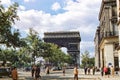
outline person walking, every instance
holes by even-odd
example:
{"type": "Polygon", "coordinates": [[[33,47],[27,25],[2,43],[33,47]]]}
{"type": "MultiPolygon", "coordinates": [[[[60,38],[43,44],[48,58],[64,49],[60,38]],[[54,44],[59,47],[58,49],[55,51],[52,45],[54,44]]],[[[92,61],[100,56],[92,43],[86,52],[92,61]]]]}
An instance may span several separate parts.
{"type": "Polygon", "coordinates": [[[14,67],[11,73],[12,77],[12,80],[18,80],[18,76],[17,69],[18,68],[14,67]]]}
{"type": "Polygon", "coordinates": [[[41,79],[40,72],[40,68],[38,64],[35,71],[35,80],[39,80],[40,77],[41,79]]]}
{"type": "Polygon", "coordinates": [[[107,68],[107,73],[109,79],[111,72],[109,65],[107,68]]]}
{"type": "Polygon", "coordinates": [[[67,67],[63,66],[62,71],[63,69],[63,76],[65,76],[65,68],[67,67]]]}
{"type": "Polygon", "coordinates": [[[74,70],[74,80],[78,80],[78,72],[77,65],[75,65],[74,70]]]}
{"type": "Polygon", "coordinates": [[[31,70],[32,78],[36,77],[35,76],[35,65],[33,65],[31,70]]]}
{"type": "Polygon", "coordinates": [[[88,71],[88,75],[90,75],[90,72],[91,70],[89,66],[87,70],[88,71]]]}
{"type": "Polygon", "coordinates": [[[101,76],[105,75],[104,74],[104,67],[101,67],[101,76]]]}
{"type": "Polygon", "coordinates": [[[87,73],[87,67],[84,67],[84,72],[86,76],[87,73]]]}
{"type": "Polygon", "coordinates": [[[114,71],[115,73],[114,68],[112,65],[111,68],[110,67],[112,77],[114,77],[114,71]]]}
{"type": "Polygon", "coordinates": [[[49,74],[49,66],[47,66],[46,69],[46,74],[49,74]]]}
{"type": "Polygon", "coordinates": [[[108,70],[109,69],[105,66],[103,70],[104,70],[105,77],[107,74],[108,70]]]}
{"type": "Polygon", "coordinates": [[[95,74],[95,67],[93,65],[92,72],[94,76],[95,74]]]}

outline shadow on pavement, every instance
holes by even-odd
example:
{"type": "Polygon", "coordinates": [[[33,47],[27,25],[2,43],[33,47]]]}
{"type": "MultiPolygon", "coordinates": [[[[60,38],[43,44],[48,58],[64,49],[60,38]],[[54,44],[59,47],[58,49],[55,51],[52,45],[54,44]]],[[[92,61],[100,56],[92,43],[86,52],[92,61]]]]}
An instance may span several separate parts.
{"type": "MultiPolygon", "coordinates": [[[[73,80],[73,78],[69,77],[65,77],[53,76],[43,76],[39,79],[42,80],[73,80]]],[[[90,79],[86,78],[81,78],[83,77],[79,78],[79,80],[97,80],[94,78],[88,78],[90,79]]],[[[27,76],[25,80],[33,80],[33,78],[28,77],[27,76]]]]}

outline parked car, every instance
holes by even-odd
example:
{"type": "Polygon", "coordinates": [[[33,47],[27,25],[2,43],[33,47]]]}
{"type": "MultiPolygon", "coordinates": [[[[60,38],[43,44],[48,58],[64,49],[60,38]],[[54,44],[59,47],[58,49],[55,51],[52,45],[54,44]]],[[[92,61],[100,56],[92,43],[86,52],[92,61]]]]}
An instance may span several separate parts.
{"type": "Polygon", "coordinates": [[[31,68],[30,67],[26,67],[25,70],[26,72],[31,71],[31,68]]]}
{"type": "Polygon", "coordinates": [[[58,67],[54,67],[50,70],[55,71],[62,70],[62,68],[58,67]]]}
{"type": "Polygon", "coordinates": [[[11,77],[11,69],[8,67],[0,67],[0,77],[6,76],[11,77]]]}

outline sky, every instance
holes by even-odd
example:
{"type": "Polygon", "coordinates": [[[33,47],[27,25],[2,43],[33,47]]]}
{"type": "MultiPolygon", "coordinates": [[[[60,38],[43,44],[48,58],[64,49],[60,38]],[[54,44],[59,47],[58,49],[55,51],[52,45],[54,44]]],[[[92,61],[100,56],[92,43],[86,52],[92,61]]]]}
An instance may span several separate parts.
{"type": "Polygon", "coordinates": [[[21,33],[21,36],[26,36],[24,35],[28,33],[29,28],[32,28],[39,33],[40,37],[43,38],[44,36],[44,32],[64,31],[79,31],[80,33],[81,40],[80,45],[80,52],[82,53],[86,52],[84,51],[86,50],[90,52],[90,55],[94,56],[95,51],[94,48],[94,40],[95,34],[97,27],[99,24],[98,16],[99,14],[101,2],[103,0],[1,0],[3,5],[8,6],[16,2],[19,4],[18,13],[19,18],[20,16],[20,20],[15,22],[15,26],[14,24],[13,27],[19,29],[21,33]]]}

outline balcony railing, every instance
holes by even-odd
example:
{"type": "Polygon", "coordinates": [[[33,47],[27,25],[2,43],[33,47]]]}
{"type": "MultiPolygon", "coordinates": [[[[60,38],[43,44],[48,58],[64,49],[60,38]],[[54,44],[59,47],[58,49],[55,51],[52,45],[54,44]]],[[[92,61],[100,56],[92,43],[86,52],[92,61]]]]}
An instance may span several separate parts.
{"type": "Polygon", "coordinates": [[[119,35],[118,31],[114,32],[104,32],[100,34],[100,41],[104,38],[117,36],[119,35]]]}

